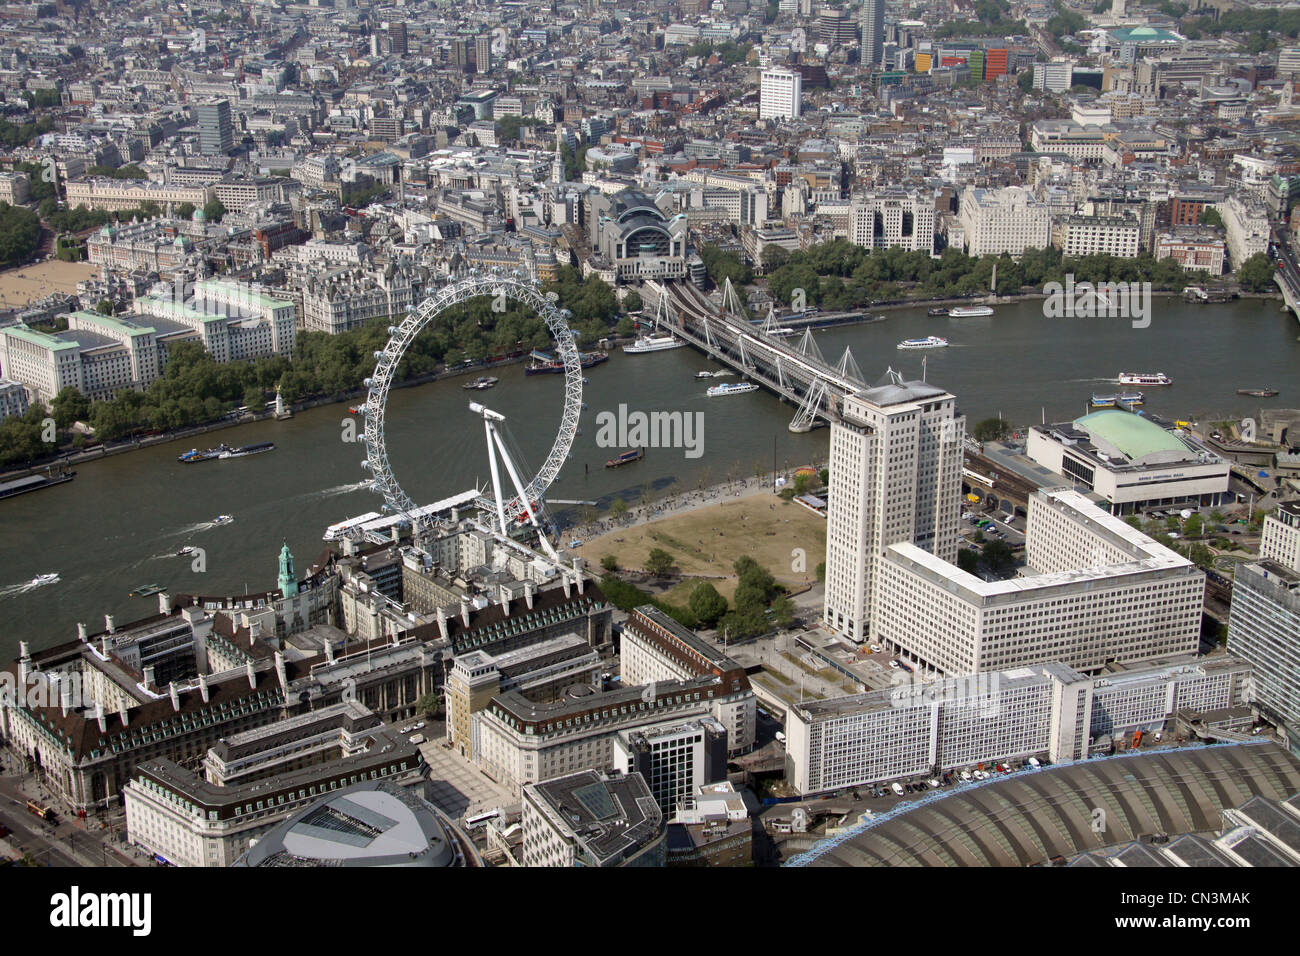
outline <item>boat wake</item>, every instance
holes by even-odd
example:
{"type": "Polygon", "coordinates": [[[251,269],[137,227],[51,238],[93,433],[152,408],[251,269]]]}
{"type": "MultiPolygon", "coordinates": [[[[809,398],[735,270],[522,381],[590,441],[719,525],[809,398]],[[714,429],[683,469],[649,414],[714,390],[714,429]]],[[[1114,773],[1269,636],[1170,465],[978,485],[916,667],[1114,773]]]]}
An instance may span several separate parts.
{"type": "Polygon", "coordinates": [[[368,489],[371,485],[371,481],[360,481],[336,486],[315,492],[309,493],[308,497],[325,498],[354,492],[368,489]]]}
{"type": "Polygon", "coordinates": [[[190,535],[215,527],[215,524],[211,521],[203,521],[194,523],[169,533],[167,537],[177,537],[186,535],[190,535]]]}
{"type": "Polygon", "coordinates": [[[60,579],[57,573],[41,575],[26,582],[0,587],[0,599],[16,596],[27,593],[50,584],[59,583],[60,579]]]}

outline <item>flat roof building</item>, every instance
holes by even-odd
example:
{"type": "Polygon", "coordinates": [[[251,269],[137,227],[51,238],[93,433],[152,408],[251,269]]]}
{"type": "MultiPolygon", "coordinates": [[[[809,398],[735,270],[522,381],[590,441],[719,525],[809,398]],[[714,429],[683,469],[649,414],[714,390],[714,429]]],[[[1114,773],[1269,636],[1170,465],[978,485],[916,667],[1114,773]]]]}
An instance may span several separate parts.
{"type": "Polygon", "coordinates": [[[590,769],[525,787],[523,791],[523,863],[530,867],[616,866],[659,867],[666,864],[666,818],[640,774],[606,776],[590,769]]]}

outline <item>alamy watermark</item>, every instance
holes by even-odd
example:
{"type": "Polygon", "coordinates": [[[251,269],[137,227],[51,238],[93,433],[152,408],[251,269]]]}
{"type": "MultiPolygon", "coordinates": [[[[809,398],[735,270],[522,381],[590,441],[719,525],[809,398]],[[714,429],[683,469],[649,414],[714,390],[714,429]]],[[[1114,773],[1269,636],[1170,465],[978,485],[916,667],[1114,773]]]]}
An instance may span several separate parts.
{"type": "Polygon", "coordinates": [[[1076,283],[1073,274],[1067,274],[1065,283],[1049,282],[1044,287],[1043,315],[1049,318],[1088,318],[1103,317],[1132,319],[1132,328],[1148,328],[1151,323],[1152,286],[1150,282],[1118,282],[1092,283],[1087,281],[1076,283]]]}
{"type": "Polygon", "coordinates": [[[621,403],[616,411],[606,410],[599,412],[596,417],[597,430],[596,445],[602,448],[684,448],[684,457],[691,459],[702,457],[703,451],[704,412],[660,411],[648,412],[637,410],[629,412],[627,404],[621,403]]]}
{"type": "Polygon", "coordinates": [[[915,673],[908,673],[901,670],[890,676],[894,685],[890,691],[890,706],[897,708],[911,708],[942,703],[946,710],[974,709],[982,719],[996,717],[1000,712],[1000,682],[998,672],[924,681],[915,673]]]}

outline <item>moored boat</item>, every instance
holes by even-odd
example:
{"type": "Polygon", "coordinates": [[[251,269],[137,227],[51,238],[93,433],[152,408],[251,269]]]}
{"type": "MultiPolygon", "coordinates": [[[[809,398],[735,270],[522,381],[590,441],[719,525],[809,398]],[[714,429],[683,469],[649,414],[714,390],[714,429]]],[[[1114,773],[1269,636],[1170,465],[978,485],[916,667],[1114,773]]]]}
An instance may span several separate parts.
{"type": "Polygon", "coordinates": [[[615,458],[606,461],[605,467],[610,468],[617,467],[640,460],[644,457],[645,453],[644,449],[639,448],[624,452],[615,458]]]}
{"type": "Polygon", "coordinates": [[[716,397],[753,392],[759,389],[758,385],[751,383],[728,383],[710,387],[706,392],[706,397],[716,397]]]}
{"type": "Polygon", "coordinates": [[[157,584],[149,584],[140,586],[130,592],[129,596],[136,597],[147,597],[161,592],[164,588],[157,584]]]}
{"type": "Polygon", "coordinates": [[[948,316],[954,318],[990,316],[994,314],[994,309],[988,306],[979,305],[981,306],[963,307],[954,308],[948,311],[948,316]]]}
{"type": "Polygon", "coordinates": [[[1113,394],[1103,394],[1095,393],[1091,396],[1090,403],[1093,407],[1103,408],[1108,407],[1114,407],[1117,397],[1113,394]]]}
{"type": "Polygon", "coordinates": [[[1279,390],[1273,388],[1265,387],[1263,388],[1243,388],[1237,389],[1237,394],[1263,398],[1274,397],[1279,394],[1279,390]]]}
{"type": "Polygon", "coordinates": [[[219,458],[224,459],[238,458],[270,451],[275,449],[275,445],[271,442],[264,442],[231,448],[228,448],[220,453],[219,458]]]}
{"type": "Polygon", "coordinates": [[[623,346],[623,351],[627,354],[640,354],[682,347],[686,344],[682,341],[678,340],[667,334],[646,335],[639,336],[632,344],[623,346]]]}
{"type": "Polygon", "coordinates": [[[949,310],[945,307],[934,307],[927,310],[927,314],[930,316],[946,316],[949,314],[949,310]]]}
{"type": "Polygon", "coordinates": [[[490,376],[480,376],[462,386],[466,390],[481,390],[493,387],[500,382],[498,378],[490,376]]]}

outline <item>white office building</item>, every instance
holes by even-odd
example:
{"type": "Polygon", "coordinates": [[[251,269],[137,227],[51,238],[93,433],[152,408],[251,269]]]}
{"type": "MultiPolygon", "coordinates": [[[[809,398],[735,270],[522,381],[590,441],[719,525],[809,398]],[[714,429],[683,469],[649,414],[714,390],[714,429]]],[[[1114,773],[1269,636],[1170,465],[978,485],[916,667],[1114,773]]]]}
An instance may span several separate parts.
{"type": "Polygon", "coordinates": [[[1056,661],[1085,673],[1098,673],[1109,665],[1194,653],[1199,645],[1205,575],[1194,564],[1099,508],[1078,492],[1065,489],[1035,493],[1029,500],[1026,539],[1027,568],[1010,580],[985,581],[909,543],[889,545],[879,562],[871,632],[873,638],[922,669],[949,675],[980,673],[1056,661]]]}
{"type": "Polygon", "coordinates": [[[962,194],[959,215],[969,255],[974,256],[1010,254],[1019,257],[1026,249],[1047,247],[1050,241],[1050,212],[1048,206],[1035,198],[1033,194],[1021,187],[1008,187],[997,189],[967,187],[962,194]]]}
{"type": "Polygon", "coordinates": [[[1235,194],[1216,206],[1223,221],[1231,268],[1236,271],[1252,255],[1267,251],[1270,239],[1270,226],[1265,208],[1260,204],[1248,199],[1244,200],[1235,194]]]}
{"type": "Polygon", "coordinates": [[[1054,244],[1061,249],[1064,256],[1071,258],[1080,258],[1084,256],[1106,254],[1120,258],[1135,258],[1139,251],[1141,224],[1136,218],[1117,216],[1097,216],[1078,215],[1063,217],[1054,228],[1054,244]]]}
{"type": "Polygon", "coordinates": [[[823,623],[826,627],[860,644],[869,634],[876,567],[888,546],[904,541],[929,551],[945,562],[955,560],[958,543],[960,484],[965,418],[957,414],[955,398],[941,388],[919,381],[906,381],[891,369],[877,386],[845,397],[841,420],[831,425],[829,473],[830,479],[823,623]]]}
{"type": "Polygon", "coordinates": [[[852,242],[867,249],[882,249],[897,246],[909,251],[924,251],[931,254],[934,244],[935,208],[932,198],[922,193],[895,190],[859,197],[851,204],[850,237],[852,242]]]}
{"type": "Polygon", "coordinates": [[[0,377],[0,420],[10,417],[24,415],[29,407],[27,391],[21,382],[0,377]]]}
{"type": "Polygon", "coordinates": [[[801,114],[801,101],[802,77],[800,73],[788,70],[770,69],[761,72],[760,104],[759,119],[797,119],[801,114]]]}
{"type": "Polygon", "coordinates": [[[1270,560],[1300,574],[1300,499],[1280,503],[1275,513],[1266,516],[1263,526],[1259,557],[1263,560],[1270,560]]]}
{"type": "Polygon", "coordinates": [[[937,773],[999,761],[1045,757],[1054,763],[1085,758],[1094,739],[1137,731],[1159,730],[1180,711],[1206,713],[1244,705],[1252,692],[1252,666],[1231,657],[1152,667],[1091,678],[1056,662],[968,677],[950,678],[792,706],[787,716],[787,780],[802,795],[895,780],[918,779],[937,773]]]}
{"type": "Polygon", "coordinates": [[[1255,694],[1253,702],[1261,713],[1278,727],[1294,749],[1300,742],[1300,572],[1272,560],[1263,560],[1256,564],[1239,565],[1235,573],[1229,623],[1228,648],[1231,653],[1251,664],[1254,668],[1255,694]]]}

